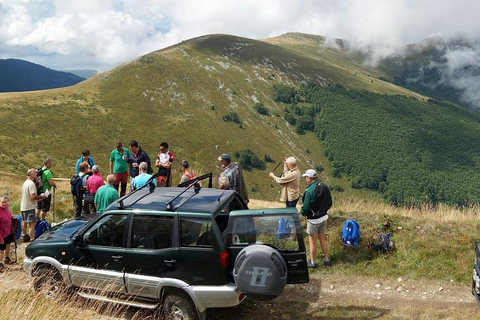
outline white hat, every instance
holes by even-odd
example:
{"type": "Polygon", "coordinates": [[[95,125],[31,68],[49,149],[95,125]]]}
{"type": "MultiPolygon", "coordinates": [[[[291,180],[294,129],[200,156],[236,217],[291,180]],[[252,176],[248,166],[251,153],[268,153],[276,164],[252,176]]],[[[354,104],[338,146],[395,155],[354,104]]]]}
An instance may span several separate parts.
{"type": "Polygon", "coordinates": [[[317,178],[317,174],[315,170],[311,169],[308,169],[303,175],[302,173],[302,177],[304,177],[317,178]]]}

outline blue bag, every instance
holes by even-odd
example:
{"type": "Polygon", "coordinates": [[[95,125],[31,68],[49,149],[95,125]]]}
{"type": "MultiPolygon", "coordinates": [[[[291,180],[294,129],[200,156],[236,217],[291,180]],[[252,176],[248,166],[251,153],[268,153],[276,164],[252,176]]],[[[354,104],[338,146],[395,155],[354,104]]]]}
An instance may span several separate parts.
{"type": "Polygon", "coordinates": [[[35,226],[35,238],[37,238],[47,230],[51,228],[50,227],[49,223],[45,220],[40,220],[42,221],[38,221],[35,226]]]}
{"type": "Polygon", "coordinates": [[[355,247],[358,245],[360,236],[360,228],[358,223],[353,219],[347,219],[349,220],[345,221],[341,235],[342,239],[342,244],[353,247],[355,247]]]}

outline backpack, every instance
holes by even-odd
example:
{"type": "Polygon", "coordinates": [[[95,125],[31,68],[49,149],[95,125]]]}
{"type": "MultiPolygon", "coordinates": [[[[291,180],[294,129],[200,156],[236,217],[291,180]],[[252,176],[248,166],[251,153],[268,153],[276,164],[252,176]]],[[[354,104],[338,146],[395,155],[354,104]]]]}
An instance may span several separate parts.
{"type": "Polygon", "coordinates": [[[347,219],[349,220],[345,221],[341,235],[342,239],[342,244],[353,247],[355,247],[359,244],[360,232],[359,224],[353,219],[347,219]]]}
{"type": "Polygon", "coordinates": [[[15,215],[13,216],[12,217],[12,225],[11,223],[12,228],[12,232],[14,236],[14,237],[17,241],[20,237],[22,232],[22,219],[19,215],[15,215]]]}
{"type": "Polygon", "coordinates": [[[389,249],[390,251],[393,247],[393,243],[390,239],[390,235],[386,233],[380,232],[374,237],[372,244],[371,242],[371,244],[372,248],[377,251],[378,251],[383,254],[386,254],[389,249]]]}
{"type": "Polygon", "coordinates": [[[291,235],[292,231],[292,228],[290,227],[290,223],[287,219],[283,217],[279,217],[279,219],[277,231],[277,240],[279,243],[281,239],[283,239],[287,238],[291,235]]]}
{"type": "Polygon", "coordinates": [[[76,174],[72,176],[70,180],[71,190],[71,194],[76,196],[80,196],[84,194],[84,192],[85,190],[83,181],[84,182],[83,178],[85,175],[85,174],[81,176],[78,174],[76,174]]]}
{"type": "Polygon", "coordinates": [[[37,175],[34,182],[37,189],[37,192],[40,193],[42,188],[43,188],[44,184],[43,179],[42,181],[42,177],[44,170],[44,168],[43,167],[39,167],[35,169],[37,170],[36,171],[37,175]]]}
{"type": "Polygon", "coordinates": [[[49,229],[50,229],[50,227],[49,223],[45,220],[41,220],[41,221],[36,222],[35,229],[34,235],[35,233],[35,238],[37,238],[42,234],[49,229]]]}

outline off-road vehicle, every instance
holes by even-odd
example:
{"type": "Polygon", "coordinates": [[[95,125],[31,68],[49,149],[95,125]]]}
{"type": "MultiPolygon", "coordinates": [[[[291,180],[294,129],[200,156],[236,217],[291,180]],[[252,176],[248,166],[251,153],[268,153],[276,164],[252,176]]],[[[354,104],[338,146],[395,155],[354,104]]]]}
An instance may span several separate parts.
{"type": "Polygon", "coordinates": [[[236,191],[212,189],[210,174],[184,184],[189,187],[155,188],[142,188],[128,194],[112,204],[100,215],[92,220],[71,220],[57,225],[33,241],[26,249],[24,268],[34,279],[34,288],[50,295],[58,295],[61,290],[73,289],[84,298],[106,301],[144,308],[158,309],[158,316],[166,315],[178,319],[204,319],[208,308],[237,306],[247,296],[254,299],[266,300],[274,298],[281,294],[286,284],[305,283],[309,281],[305,249],[298,214],[295,208],[264,209],[250,210],[236,191]],[[196,181],[206,177],[210,179],[209,188],[200,188],[196,181]]]}

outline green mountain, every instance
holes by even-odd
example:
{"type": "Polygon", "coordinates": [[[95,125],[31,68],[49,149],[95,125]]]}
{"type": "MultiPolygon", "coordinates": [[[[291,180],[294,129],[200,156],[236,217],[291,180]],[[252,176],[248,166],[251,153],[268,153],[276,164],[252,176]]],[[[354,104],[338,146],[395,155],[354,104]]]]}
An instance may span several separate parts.
{"type": "MultiPolygon", "coordinates": [[[[379,191],[389,200],[402,204],[406,198],[393,197],[394,175],[385,178],[385,168],[381,167],[379,180],[376,172],[372,183],[366,181],[367,172],[377,168],[375,160],[384,155],[375,151],[387,142],[363,143],[357,139],[341,141],[340,137],[359,136],[374,142],[379,137],[388,138],[393,144],[402,146],[406,154],[420,152],[418,145],[410,145],[403,134],[385,135],[398,127],[421,140],[423,125],[420,120],[425,113],[446,113],[441,130],[430,134],[438,136],[439,146],[446,142],[446,152],[459,152],[455,141],[444,138],[453,131],[459,132],[457,138],[462,139],[460,127],[454,122],[460,122],[468,128],[470,143],[476,143],[478,121],[475,113],[454,104],[427,102],[428,98],[387,81],[389,73],[380,68],[376,69],[364,67],[364,55],[346,50],[345,42],[338,39],[332,44],[323,37],[295,33],[260,41],[227,35],[210,35],[189,40],[143,56],[107,72],[101,73],[72,87],[36,92],[0,94],[0,116],[9,122],[0,128],[0,158],[2,170],[23,173],[27,168],[40,165],[43,158],[49,156],[55,159],[55,176],[69,177],[82,149],[88,148],[105,173],[108,167],[108,156],[117,141],[127,143],[134,138],[154,159],[160,142],[167,141],[178,159],[188,159],[196,173],[214,172],[217,176],[221,166],[216,159],[222,152],[229,152],[252,168],[245,171],[246,181],[252,198],[277,199],[280,187],[271,184],[268,174],[284,156],[295,155],[302,171],[309,168],[324,169],[322,176],[335,190],[367,196],[363,188],[379,191]],[[324,90],[325,101],[319,99],[317,89],[324,90]],[[368,159],[370,166],[360,163],[354,159],[368,159]],[[407,121],[409,116],[416,121],[407,121]],[[405,120],[398,125],[396,120],[405,120]]],[[[476,160],[472,155],[462,168],[475,168],[476,160]]],[[[435,171],[438,161],[418,169],[435,171]]],[[[451,157],[449,167],[455,167],[456,157],[451,157]]],[[[415,169],[410,176],[415,177],[423,174],[415,169]]],[[[405,158],[401,163],[411,164],[412,158],[405,158]]],[[[394,159],[388,159],[389,165],[396,163],[394,159]]],[[[428,130],[438,130],[435,125],[428,130]]]]}

